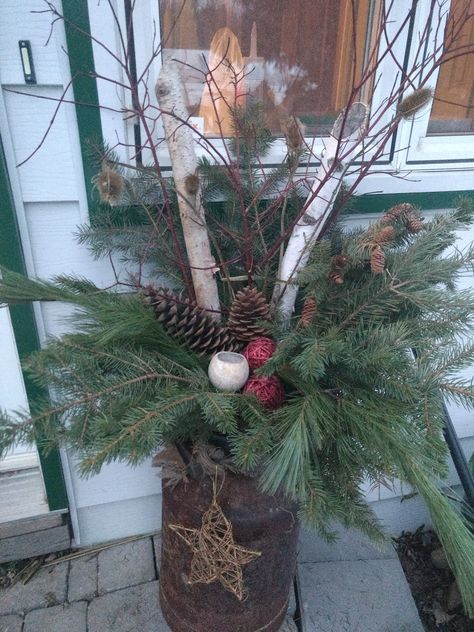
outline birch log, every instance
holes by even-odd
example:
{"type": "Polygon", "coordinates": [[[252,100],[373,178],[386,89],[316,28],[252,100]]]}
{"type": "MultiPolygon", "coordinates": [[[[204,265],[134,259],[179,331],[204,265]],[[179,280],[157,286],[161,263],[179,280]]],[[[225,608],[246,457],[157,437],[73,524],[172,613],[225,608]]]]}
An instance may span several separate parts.
{"type": "Polygon", "coordinates": [[[298,290],[298,286],[294,281],[299,271],[305,268],[312,250],[330,213],[348,167],[360,148],[366,127],[368,108],[364,103],[354,103],[347,114],[341,113],[334,125],[321,158],[321,164],[317,171],[308,200],[312,197],[319,186],[322,186],[317,195],[309,204],[305,212],[293,230],[280,265],[278,280],[275,286],[272,302],[278,312],[283,323],[287,323],[292,315],[298,290]],[[330,172],[330,168],[337,155],[345,157],[342,163],[330,172]]]}
{"type": "Polygon", "coordinates": [[[197,303],[200,307],[210,310],[209,315],[215,319],[219,318],[219,299],[216,280],[214,275],[217,270],[216,263],[211,251],[199,181],[196,176],[197,164],[192,130],[182,122],[189,118],[185,105],[185,92],[176,62],[168,61],[163,64],[156,85],[156,94],[161,110],[170,113],[162,115],[166,139],[170,155],[174,180],[178,201],[181,222],[197,303]]]}

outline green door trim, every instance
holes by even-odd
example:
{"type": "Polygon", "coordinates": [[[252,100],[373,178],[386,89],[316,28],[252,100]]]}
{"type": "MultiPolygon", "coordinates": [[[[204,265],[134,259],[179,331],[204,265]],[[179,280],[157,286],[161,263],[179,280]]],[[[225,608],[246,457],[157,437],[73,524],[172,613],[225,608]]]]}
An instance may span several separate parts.
{"type": "MultiPolygon", "coordinates": [[[[0,138],[0,264],[22,274],[27,274],[20,237],[3,145],[0,138]]],[[[68,507],[68,501],[59,451],[55,449],[47,453],[41,448],[41,438],[38,445],[38,450],[49,508],[51,511],[64,509],[68,507]]],[[[10,315],[19,357],[22,359],[40,348],[38,333],[32,304],[19,304],[10,307],[10,315]]],[[[23,370],[23,378],[28,401],[47,395],[23,370]]]]}
{"type": "Polygon", "coordinates": [[[66,37],[79,135],[88,207],[91,216],[96,205],[93,194],[93,187],[92,178],[97,172],[96,161],[92,155],[91,144],[98,146],[103,146],[103,138],[96,78],[91,73],[95,72],[88,6],[87,0],[63,0],[62,4],[66,37]]]}

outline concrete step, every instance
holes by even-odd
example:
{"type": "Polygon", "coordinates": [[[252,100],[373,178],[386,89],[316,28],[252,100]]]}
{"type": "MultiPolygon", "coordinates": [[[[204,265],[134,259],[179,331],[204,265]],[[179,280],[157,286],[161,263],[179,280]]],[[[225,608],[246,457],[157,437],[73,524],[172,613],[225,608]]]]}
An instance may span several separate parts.
{"type": "Polygon", "coordinates": [[[339,540],[330,545],[313,533],[302,532],[297,577],[302,632],[423,632],[423,627],[408,584],[394,548],[389,544],[381,548],[375,547],[369,539],[357,532],[338,529],[339,540]]]}

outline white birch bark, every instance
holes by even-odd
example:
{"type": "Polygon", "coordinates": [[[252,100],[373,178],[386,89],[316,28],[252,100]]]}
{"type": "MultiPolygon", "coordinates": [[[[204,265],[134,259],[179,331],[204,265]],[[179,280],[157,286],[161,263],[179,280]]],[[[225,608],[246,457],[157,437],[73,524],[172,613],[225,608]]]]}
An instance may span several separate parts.
{"type": "Polygon", "coordinates": [[[277,282],[275,286],[272,301],[283,323],[287,323],[292,315],[298,290],[298,286],[294,281],[299,271],[305,267],[313,248],[330,213],[346,172],[354,156],[358,153],[365,132],[368,107],[362,103],[354,103],[347,114],[341,113],[334,125],[321,158],[321,164],[318,169],[308,199],[312,197],[317,188],[323,183],[320,191],[308,206],[305,213],[294,228],[290,237],[281,263],[277,282]],[[328,172],[336,156],[344,156],[344,161],[328,176],[328,172]]]}
{"type": "Polygon", "coordinates": [[[185,92],[176,62],[168,61],[163,64],[156,85],[156,94],[161,110],[175,113],[162,115],[166,139],[171,159],[174,180],[178,201],[182,227],[197,303],[200,307],[212,310],[208,314],[218,320],[219,299],[216,279],[214,275],[217,270],[216,262],[212,255],[199,183],[195,176],[197,164],[192,130],[180,121],[189,119],[185,104],[185,92]]]}

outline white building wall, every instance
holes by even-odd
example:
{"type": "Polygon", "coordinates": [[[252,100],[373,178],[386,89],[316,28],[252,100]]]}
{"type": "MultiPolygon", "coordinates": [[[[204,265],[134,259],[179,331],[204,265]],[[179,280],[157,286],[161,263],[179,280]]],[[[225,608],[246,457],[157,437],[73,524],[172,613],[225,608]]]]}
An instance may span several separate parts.
{"type": "MultiPolygon", "coordinates": [[[[47,278],[59,273],[72,273],[87,276],[98,284],[106,285],[112,281],[111,271],[106,264],[93,261],[85,248],[76,243],[74,233],[77,225],[87,221],[88,214],[82,168],[79,139],[74,107],[66,104],[62,106],[51,129],[40,150],[24,165],[16,170],[15,165],[25,159],[41,141],[55,111],[57,99],[70,78],[68,60],[62,49],[66,47],[63,26],[57,23],[48,46],[44,46],[49,34],[49,15],[29,12],[45,8],[41,0],[3,0],[0,27],[0,126],[8,161],[26,261],[30,275],[47,278]],[[25,87],[18,51],[19,39],[31,40],[38,85],[25,87]],[[42,99],[14,94],[9,89],[17,90],[46,98],[42,99]]],[[[105,466],[99,475],[84,479],[79,478],[72,455],[64,451],[62,455],[74,529],[77,544],[86,545],[132,534],[150,532],[159,528],[161,507],[159,478],[148,462],[135,469],[119,463],[105,466]]],[[[393,491],[382,488],[367,491],[368,499],[393,532],[416,527],[428,519],[418,498],[399,502],[404,491],[396,485],[393,491]]],[[[64,331],[66,310],[62,305],[48,304],[36,310],[42,342],[64,331]]],[[[474,449],[474,432],[471,413],[451,405],[450,410],[468,458],[474,449]]],[[[359,217],[350,221],[369,221],[370,217],[359,217]]],[[[455,484],[457,480],[453,472],[449,482],[455,484]]],[[[472,233],[462,238],[472,239],[472,233]]],[[[473,283],[470,276],[465,283],[473,283]]]]}

